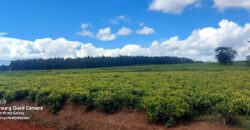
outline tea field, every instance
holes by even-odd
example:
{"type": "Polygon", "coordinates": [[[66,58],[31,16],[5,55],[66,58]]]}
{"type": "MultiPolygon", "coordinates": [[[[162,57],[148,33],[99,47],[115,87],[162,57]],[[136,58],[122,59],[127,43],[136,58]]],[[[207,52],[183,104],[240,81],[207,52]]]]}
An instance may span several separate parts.
{"type": "Polygon", "coordinates": [[[180,121],[191,120],[206,115],[212,115],[221,119],[226,123],[239,125],[246,128],[250,128],[250,68],[241,63],[233,64],[235,65],[224,66],[212,63],[203,63],[199,64],[162,65],[130,66],[132,67],[117,67],[89,69],[48,70],[30,71],[14,71],[0,72],[0,98],[5,99],[9,102],[25,99],[37,103],[37,105],[47,105],[52,113],[56,113],[61,110],[65,103],[72,103],[81,107],[86,111],[90,111],[94,109],[99,109],[104,112],[112,114],[124,108],[128,108],[137,111],[144,111],[147,119],[153,122],[158,122],[170,126],[174,125],[180,121]]]}

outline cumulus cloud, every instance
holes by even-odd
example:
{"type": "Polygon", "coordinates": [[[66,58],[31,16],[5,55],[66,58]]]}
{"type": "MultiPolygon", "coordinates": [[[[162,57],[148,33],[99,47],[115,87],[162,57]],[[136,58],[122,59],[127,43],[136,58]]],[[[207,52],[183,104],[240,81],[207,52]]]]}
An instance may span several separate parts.
{"type": "Polygon", "coordinates": [[[242,27],[235,23],[231,21],[225,20],[223,20],[219,22],[219,27],[217,28],[208,27],[201,29],[194,30],[189,37],[183,40],[181,40],[177,37],[173,37],[168,40],[160,42],[159,41],[155,41],[152,45],[151,47],[160,53],[160,55],[166,54],[182,56],[186,56],[197,59],[206,61],[207,60],[213,60],[214,58],[214,49],[221,46],[232,47],[237,50],[239,54],[238,59],[244,59],[246,55],[249,55],[250,49],[250,43],[246,42],[249,40],[250,36],[250,24],[248,23],[246,24],[242,27]],[[161,48],[165,48],[166,49],[161,49],[161,48]]]}
{"type": "Polygon", "coordinates": [[[54,40],[50,38],[36,39],[38,40],[32,41],[24,40],[12,38],[2,37],[0,37],[0,59],[3,60],[21,59],[38,58],[46,58],[65,57],[75,57],[75,49],[82,43],[78,42],[68,41],[66,39],[62,38],[56,39],[54,40]]]}
{"type": "Polygon", "coordinates": [[[214,6],[217,8],[222,11],[228,8],[241,8],[246,9],[250,11],[250,1],[248,0],[214,0],[214,6]]]}
{"type": "Polygon", "coordinates": [[[154,29],[150,27],[144,26],[143,28],[136,31],[137,34],[142,35],[149,35],[155,33],[155,30],[154,29]]]}
{"type": "Polygon", "coordinates": [[[77,35],[81,36],[85,37],[83,36],[90,37],[94,37],[94,35],[91,31],[87,30],[89,29],[91,25],[86,23],[82,23],[84,24],[81,24],[81,28],[82,30],[81,31],[77,33],[77,35]]]}
{"type": "Polygon", "coordinates": [[[97,34],[96,38],[102,41],[111,41],[115,39],[116,39],[116,35],[114,34],[112,34],[111,28],[107,27],[107,28],[100,29],[97,34]]]}
{"type": "MultiPolygon", "coordinates": [[[[64,57],[62,58],[70,57],[75,58],[75,57],[98,56],[117,56],[121,55],[134,56],[176,56],[187,57],[199,60],[208,61],[214,60],[214,49],[221,46],[232,47],[237,51],[238,51],[238,55],[237,59],[240,60],[245,59],[246,55],[250,55],[250,43],[248,42],[250,39],[250,23],[246,23],[243,27],[234,22],[227,20],[223,20],[219,22],[218,27],[208,27],[194,30],[187,38],[181,40],[178,36],[175,36],[163,41],[159,41],[157,40],[153,41],[149,47],[142,47],[138,44],[129,44],[121,48],[108,49],[97,47],[90,43],[83,43],[75,41],[69,41],[63,38],[55,39],[48,38],[38,39],[34,41],[24,40],[12,38],[4,37],[0,37],[0,60],[26,59],[29,58],[45,58],[64,57]]],[[[111,31],[105,31],[110,33],[111,31]]]]}
{"type": "Polygon", "coordinates": [[[117,33],[117,35],[126,36],[127,35],[129,35],[134,31],[130,29],[125,27],[122,27],[117,33]]]}
{"type": "Polygon", "coordinates": [[[200,4],[200,0],[154,0],[150,3],[149,8],[150,10],[154,11],[158,11],[166,13],[177,14],[182,13],[185,8],[189,6],[195,6],[200,4]]]}

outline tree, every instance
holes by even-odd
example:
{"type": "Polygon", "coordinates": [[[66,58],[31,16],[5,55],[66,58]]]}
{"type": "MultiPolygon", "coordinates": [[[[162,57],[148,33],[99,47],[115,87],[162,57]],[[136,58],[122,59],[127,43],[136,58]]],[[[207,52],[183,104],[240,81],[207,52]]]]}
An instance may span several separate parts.
{"type": "Polygon", "coordinates": [[[111,57],[107,57],[101,56],[103,57],[94,57],[74,58],[75,59],[69,58],[61,58],[41,59],[35,59],[19,60],[11,61],[9,66],[4,67],[0,67],[0,71],[5,69],[10,70],[32,70],[53,69],[65,69],[84,68],[95,68],[102,67],[123,66],[139,65],[154,64],[173,64],[192,63],[196,63],[194,60],[182,57],[176,57],[166,56],[158,57],[138,56],[127,56],[111,57]]]}
{"type": "Polygon", "coordinates": [[[216,58],[218,61],[220,63],[225,65],[233,62],[234,59],[237,55],[237,51],[234,50],[230,47],[219,47],[215,49],[216,57],[216,58]]]}
{"type": "Polygon", "coordinates": [[[247,57],[247,66],[250,66],[250,55],[248,56],[247,57]]]}

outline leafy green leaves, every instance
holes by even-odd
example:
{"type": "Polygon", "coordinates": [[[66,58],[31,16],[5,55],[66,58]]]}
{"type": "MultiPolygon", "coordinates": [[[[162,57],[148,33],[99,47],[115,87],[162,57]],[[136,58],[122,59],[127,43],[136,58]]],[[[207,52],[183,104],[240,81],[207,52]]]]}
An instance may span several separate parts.
{"type": "Polygon", "coordinates": [[[162,122],[166,124],[167,126],[171,126],[172,125],[189,111],[189,105],[183,100],[179,98],[175,97],[166,97],[156,96],[154,97],[148,97],[144,98],[142,105],[143,106],[141,107],[147,111],[147,116],[149,120],[157,122],[162,122]]]}

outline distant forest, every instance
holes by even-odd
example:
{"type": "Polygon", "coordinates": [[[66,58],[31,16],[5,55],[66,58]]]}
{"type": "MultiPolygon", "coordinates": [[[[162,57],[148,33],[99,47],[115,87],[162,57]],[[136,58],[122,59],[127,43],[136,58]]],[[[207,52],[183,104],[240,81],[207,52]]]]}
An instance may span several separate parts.
{"type": "Polygon", "coordinates": [[[94,68],[103,67],[124,66],[138,65],[155,64],[179,64],[188,63],[192,63],[196,62],[191,59],[186,58],[182,57],[173,57],[167,56],[157,57],[137,56],[121,56],[117,57],[95,57],[75,58],[66,58],[68,59],[60,58],[40,59],[19,60],[11,61],[9,65],[4,65],[0,66],[0,71],[11,70],[34,70],[55,69],[65,69],[84,68],[94,68]]]}

